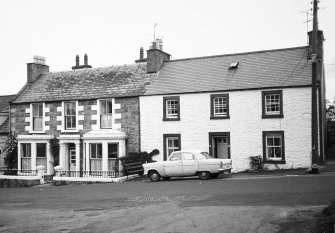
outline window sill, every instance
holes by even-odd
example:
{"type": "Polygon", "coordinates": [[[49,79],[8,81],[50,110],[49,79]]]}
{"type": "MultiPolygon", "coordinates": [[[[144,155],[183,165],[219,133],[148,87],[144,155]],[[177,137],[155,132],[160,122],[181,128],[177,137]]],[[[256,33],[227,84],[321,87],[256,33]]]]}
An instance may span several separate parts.
{"type": "Polygon", "coordinates": [[[264,162],[262,163],[269,164],[286,164],[286,161],[284,160],[264,160],[264,162]]]}
{"type": "Polygon", "coordinates": [[[63,133],[77,133],[80,131],[77,129],[69,130],[63,129],[60,131],[63,133]]]}
{"type": "Polygon", "coordinates": [[[211,116],[210,119],[213,120],[227,119],[230,119],[230,116],[220,117],[211,116]]]}
{"type": "Polygon", "coordinates": [[[163,118],[163,121],[180,121],[180,120],[179,116],[178,118],[163,118]]]}
{"type": "Polygon", "coordinates": [[[29,131],[30,134],[44,134],[47,132],[43,131],[29,131]]]}
{"type": "Polygon", "coordinates": [[[269,118],[267,119],[278,118],[284,118],[284,115],[282,114],[278,114],[274,115],[262,115],[262,119],[266,119],[269,118]]]}

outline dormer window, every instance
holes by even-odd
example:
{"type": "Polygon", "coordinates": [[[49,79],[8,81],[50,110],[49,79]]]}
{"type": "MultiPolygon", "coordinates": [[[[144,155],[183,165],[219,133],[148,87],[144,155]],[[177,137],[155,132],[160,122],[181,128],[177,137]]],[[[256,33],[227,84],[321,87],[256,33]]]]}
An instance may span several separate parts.
{"type": "Polygon", "coordinates": [[[237,69],[237,68],[239,64],[239,62],[232,62],[229,67],[228,69],[237,69]]]}
{"type": "Polygon", "coordinates": [[[33,131],[43,131],[43,104],[41,103],[37,103],[39,104],[32,104],[32,109],[33,127],[33,131]]]}

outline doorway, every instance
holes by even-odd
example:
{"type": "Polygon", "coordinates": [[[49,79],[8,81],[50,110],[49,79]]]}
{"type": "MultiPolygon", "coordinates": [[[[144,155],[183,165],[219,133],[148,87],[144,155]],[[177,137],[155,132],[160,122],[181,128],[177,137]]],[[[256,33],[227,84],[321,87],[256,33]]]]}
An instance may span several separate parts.
{"type": "Polygon", "coordinates": [[[228,132],[217,132],[213,133],[209,133],[209,153],[215,158],[226,159],[230,159],[230,133],[228,132]]]}
{"type": "Polygon", "coordinates": [[[76,152],[75,145],[71,143],[70,145],[69,143],[69,170],[72,171],[76,171],[76,152]]]}

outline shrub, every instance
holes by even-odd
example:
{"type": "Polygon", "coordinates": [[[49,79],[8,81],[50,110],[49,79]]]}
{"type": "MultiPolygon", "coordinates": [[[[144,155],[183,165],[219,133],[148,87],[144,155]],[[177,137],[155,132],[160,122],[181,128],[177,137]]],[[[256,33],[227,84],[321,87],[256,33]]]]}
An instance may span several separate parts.
{"type": "Polygon", "coordinates": [[[49,140],[50,146],[50,150],[54,158],[54,166],[60,165],[59,164],[59,148],[60,148],[59,144],[59,140],[54,136],[55,137],[49,140]]]}
{"type": "Polygon", "coordinates": [[[251,156],[249,157],[250,161],[250,165],[251,171],[256,172],[262,172],[266,169],[264,169],[264,165],[262,156],[258,155],[256,156],[251,156]]]}
{"type": "Polygon", "coordinates": [[[5,144],[4,153],[5,155],[4,162],[7,166],[7,170],[12,169],[16,169],[17,167],[17,156],[18,158],[17,149],[17,140],[14,136],[13,134],[9,134],[6,140],[5,144]]]}
{"type": "Polygon", "coordinates": [[[159,150],[155,149],[153,151],[148,154],[147,152],[130,152],[125,156],[118,159],[121,161],[122,165],[130,163],[139,162],[143,163],[147,163],[154,162],[152,159],[153,156],[159,154],[159,150]]]}

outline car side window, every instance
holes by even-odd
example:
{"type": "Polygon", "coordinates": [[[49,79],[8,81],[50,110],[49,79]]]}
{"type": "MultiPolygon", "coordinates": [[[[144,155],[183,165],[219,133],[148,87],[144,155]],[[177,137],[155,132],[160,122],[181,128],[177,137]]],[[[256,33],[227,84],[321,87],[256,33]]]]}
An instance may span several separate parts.
{"type": "Polygon", "coordinates": [[[182,154],[180,153],[175,153],[172,157],[171,155],[170,161],[182,160],[180,159],[182,159],[182,154]]]}
{"type": "Polygon", "coordinates": [[[183,153],[184,160],[194,160],[193,154],[189,152],[185,152],[187,153],[183,153]]]}

